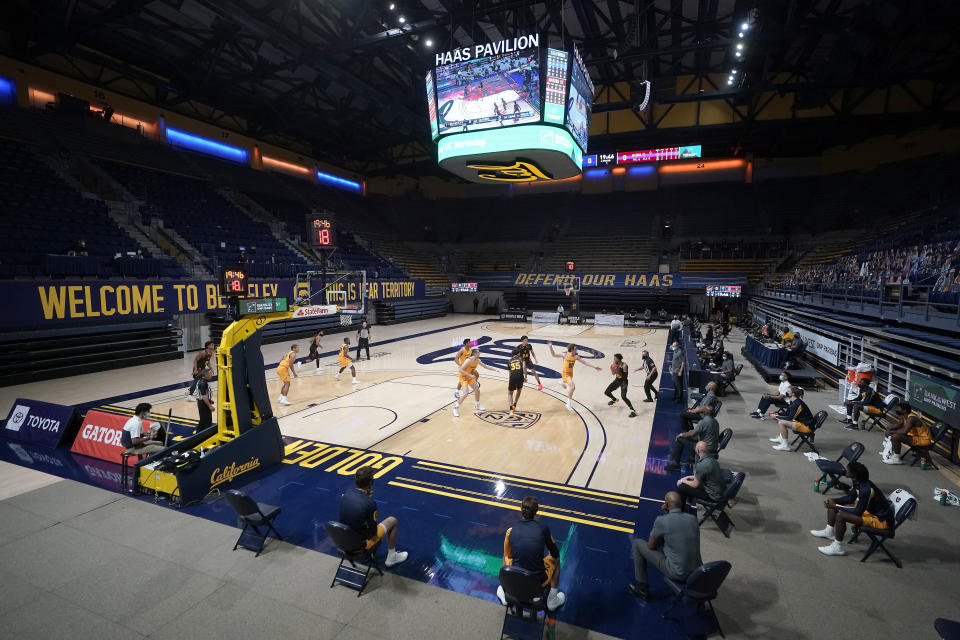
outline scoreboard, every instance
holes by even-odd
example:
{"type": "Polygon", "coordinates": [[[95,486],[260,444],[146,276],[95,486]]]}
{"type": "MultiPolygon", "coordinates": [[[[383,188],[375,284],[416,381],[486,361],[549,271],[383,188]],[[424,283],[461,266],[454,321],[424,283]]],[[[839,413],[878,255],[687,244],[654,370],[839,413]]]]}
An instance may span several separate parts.
{"type": "Polygon", "coordinates": [[[742,292],[742,285],[706,285],[706,295],[710,297],[740,297],[742,292]]]}
{"type": "Polygon", "coordinates": [[[332,219],[329,215],[308,215],[306,223],[308,242],[310,246],[315,248],[330,249],[336,248],[336,228],[332,219]]]}
{"type": "Polygon", "coordinates": [[[451,292],[478,292],[478,283],[474,282],[461,282],[459,283],[451,283],[451,292]]]}

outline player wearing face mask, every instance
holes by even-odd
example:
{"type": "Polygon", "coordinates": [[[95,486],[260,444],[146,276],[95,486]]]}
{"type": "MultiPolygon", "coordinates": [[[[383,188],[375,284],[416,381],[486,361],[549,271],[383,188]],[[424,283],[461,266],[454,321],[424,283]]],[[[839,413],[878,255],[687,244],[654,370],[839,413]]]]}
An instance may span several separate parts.
{"type": "Polygon", "coordinates": [[[771,405],[781,408],[785,408],[789,405],[786,396],[787,390],[791,385],[789,373],[783,370],[780,375],[780,379],[777,393],[771,394],[763,394],[759,402],[756,410],[749,414],[753,418],[763,420],[766,412],[771,405]]]}

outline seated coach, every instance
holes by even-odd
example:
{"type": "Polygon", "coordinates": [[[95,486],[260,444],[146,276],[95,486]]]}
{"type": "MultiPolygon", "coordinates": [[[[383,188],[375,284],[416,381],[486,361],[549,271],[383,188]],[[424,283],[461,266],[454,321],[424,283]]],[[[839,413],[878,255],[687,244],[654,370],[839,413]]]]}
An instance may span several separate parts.
{"type": "Polygon", "coordinates": [[[649,582],[647,570],[648,563],[652,563],[662,574],[675,581],[683,581],[702,564],[700,549],[699,527],[695,516],[682,510],[682,497],[675,491],[671,491],[666,494],[661,509],[663,513],[655,519],[648,540],[635,539],[632,543],[635,573],[635,582],[628,585],[630,592],[642,601],[649,601],[649,582]]]}
{"type": "Polygon", "coordinates": [[[365,542],[366,549],[371,549],[386,535],[388,542],[388,550],[385,566],[390,567],[407,560],[408,552],[395,550],[398,533],[398,521],[396,517],[390,516],[377,524],[377,503],[372,499],[374,476],[374,469],[368,465],[358,469],[355,474],[355,487],[346,491],[340,498],[339,521],[354,530],[365,542]]]}

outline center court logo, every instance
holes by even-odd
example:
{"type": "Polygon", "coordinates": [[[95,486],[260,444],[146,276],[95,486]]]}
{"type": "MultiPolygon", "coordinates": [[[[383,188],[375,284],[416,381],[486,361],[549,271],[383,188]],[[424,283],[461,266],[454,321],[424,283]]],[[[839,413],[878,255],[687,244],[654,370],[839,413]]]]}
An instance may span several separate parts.
{"type": "Polygon", "coordinates": [[[528,429],[538,422],[541,418],[541,414],[536,412],[522,411],[517,411],[512,415],[506,411],[478,411],[473,414],[485,422],[506,428],[517,429],[528,429]]]}
{"type": "Polygon", "coordinates": [[[17,405],[14,410],[12,415],[7,424],[6,429],[17,432],[23,425],[29,413],[29,407],[21,405],[17,405]]]}

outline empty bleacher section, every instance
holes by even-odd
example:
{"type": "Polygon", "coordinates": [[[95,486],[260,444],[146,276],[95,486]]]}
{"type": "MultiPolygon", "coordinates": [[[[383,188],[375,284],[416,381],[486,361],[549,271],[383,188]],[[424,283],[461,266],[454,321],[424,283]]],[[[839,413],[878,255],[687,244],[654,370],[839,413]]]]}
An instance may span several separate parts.
{"type": "Polygon", "coordinates": [[[230,265],[242,260],[248,262],[252,277],[290,276],[303,269],[307,260],[277,240],[267,225],[250,217],[219,194],[209,182],[180,175],[121,163],[100,161],[100,166],[123,184],[126,189],[147,203],[144,215],[161,218],[165,225],[174,229],[201,252],[210,270],[214,272],[219,265],[230,265]]]}
{"type": "Polygon", "coordinates": [[[144,364],[183,357],[180,347],[179,331],[168,321],[146,321],[142,322],[120,322],[104,325],[81,327],[59,327],[55,329],[10,331],[4,331],[0,337],[0,385],[11,385],[144,364]]]}
{"type": "Polygon", "coordinates": [[[116,258],[117,254],[136,253],[139,247],[135,240],[122,231],[109,216],[105,202],[83,196],[60,178],[52,168],[25,145],[0,140],[0,196],[4,203],[4,214],[0,220],[0,247],[3,263],[0,267],[0,277],[111,277],[124,276],[128,277],[181,276],[183,271],[171,260],[116,258]],[[77,246],[82,239],[86,248],[77,246]]]}
{"type": "Polygon", "coordinates": [[[386,302],[375,302],[376,316],[378,324],[390,324],[436,317],[445,315],[449,306],[447,298],[443,296],[429,296],[421,299],[386,302]]]}

